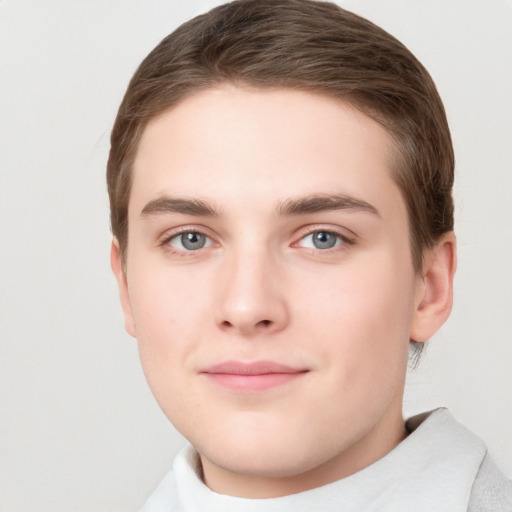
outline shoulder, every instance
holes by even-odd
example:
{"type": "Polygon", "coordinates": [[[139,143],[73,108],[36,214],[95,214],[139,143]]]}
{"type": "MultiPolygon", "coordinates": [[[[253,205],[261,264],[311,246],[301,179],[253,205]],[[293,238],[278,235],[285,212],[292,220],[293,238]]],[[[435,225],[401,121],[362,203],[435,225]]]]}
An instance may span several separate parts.
{"type": "Polygon", "coordinates": [[[486,455],[482,462],[475,479],[471,492],[468,509],[468,512],[512,512],[512,481],[506,477],[496,465],[490,456],[486,455]]]}

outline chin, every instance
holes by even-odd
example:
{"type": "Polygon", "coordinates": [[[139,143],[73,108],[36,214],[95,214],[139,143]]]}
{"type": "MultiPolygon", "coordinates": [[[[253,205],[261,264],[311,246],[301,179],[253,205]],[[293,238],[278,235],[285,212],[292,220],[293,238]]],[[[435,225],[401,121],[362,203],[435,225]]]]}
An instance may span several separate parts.
{"type": "Polygon", "coordinates": [[[275,431],[269,432],[261,429],[256,433],[252,432],[251,435],[226,435],[221,439],[216,440],[210,437],[205,443],[193,444],[199,453],[217,466],[227,471],[241,475],[263,478],[286,478],[295,477],[312,470],[328,461],[338,453],[339,446],[332,446],[328,447],[319,442],[318,438],[308,439],[307,435],[294,435],[290,432],[277,436],[275,431]]]}

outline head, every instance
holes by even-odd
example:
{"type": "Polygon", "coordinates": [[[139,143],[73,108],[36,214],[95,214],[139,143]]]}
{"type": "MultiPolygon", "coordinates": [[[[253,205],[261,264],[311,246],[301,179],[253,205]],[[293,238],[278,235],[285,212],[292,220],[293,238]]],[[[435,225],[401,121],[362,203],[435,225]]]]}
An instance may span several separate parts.
{"type": "Polygon", "coordinates": [[[179,27],[150,53],[131,80],[113,129],[108,178],[113,236],[113,266],[119,283],[127,329],[137,340],[147,379],[163,410],[201,454],[207,483],[220,492],[267,496],[292,492],[350,474],[379,458],[401,439],[401,401],[409,341],[424,342],[449,315],[454,259],[452,188],[453,152],[443,107],[429,74],[401,43],[371,23],[330,3],[293,0],[245,0],[223,5],[179,27]],[[266,485],[251,486],[255,477],[266,485]]]}

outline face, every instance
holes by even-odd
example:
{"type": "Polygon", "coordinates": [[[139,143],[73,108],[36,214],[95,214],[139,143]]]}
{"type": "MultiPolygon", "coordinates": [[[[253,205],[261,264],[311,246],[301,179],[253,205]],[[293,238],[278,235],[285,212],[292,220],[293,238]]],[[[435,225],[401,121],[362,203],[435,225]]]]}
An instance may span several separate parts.
{"type": "Polygon", "coordinates": [[[423,280],[413,271],[406,208],[391,174],[393,153],[390,138],[380,125],[349,106],[319,95],[289,90],[262,91],[225,86],[195,94],[150,122],[144,132],[136,158],[129,210],[129,238],[124,272],[114,245],[113,258],[118,277],[128,331],[137,337],[142,364],[150,386],[164,413],[200,453],[207,484],[219,492],[250,496],[280,495],[329,482],[363,468],[389,451],[403,436],[401,407],[409,340],[416,320],[423,280]]]}

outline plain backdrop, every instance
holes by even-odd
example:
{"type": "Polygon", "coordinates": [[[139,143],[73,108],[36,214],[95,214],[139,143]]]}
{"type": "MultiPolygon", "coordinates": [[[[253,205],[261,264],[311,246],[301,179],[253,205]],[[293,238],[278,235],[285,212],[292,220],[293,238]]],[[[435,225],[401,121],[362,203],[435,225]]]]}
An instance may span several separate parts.
{"type": "MultiPolygon", "coordinates": [[[[126,0],[53,1],[0,0],[0,316],[0,511],[61,512],[136,511],[166,471],[183,441],[168,422],[149,393],[138,360],[135,341],[124,332],[116,286],[109,267],[108,203],[104,178],[109,132],[126,86],[136,66],[157,42],[185,20],[219,3],[214,1],[126,0]]],[[[512,4],[510,0],[348,0],[340,4],[373,20],[403,41],[430,70],[445,101],[457,155],[456,200],[459,266],[455,287],[455,306],[449,322],[433,340],[419,368],[410,374],[405,399],[405,416],[443,405],[485,441],[505,472],[512,476],[512,137],[512,4]]]]}

